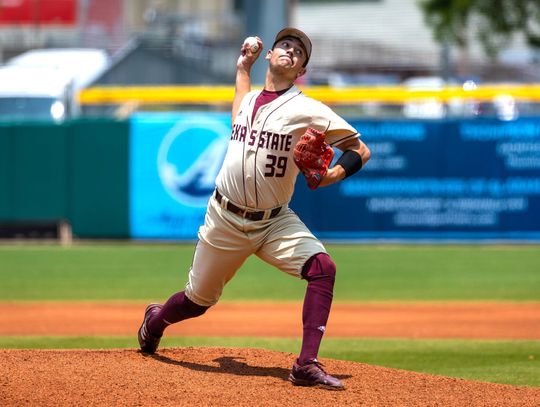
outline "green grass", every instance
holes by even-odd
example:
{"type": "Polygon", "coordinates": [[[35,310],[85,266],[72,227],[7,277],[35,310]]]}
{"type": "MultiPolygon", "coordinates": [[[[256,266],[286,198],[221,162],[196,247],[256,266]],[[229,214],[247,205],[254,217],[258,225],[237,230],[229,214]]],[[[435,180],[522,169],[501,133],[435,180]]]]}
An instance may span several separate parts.
{"type": "MultiPolygon", "coordinates": [[[[322,345],[319,357],[353,361],[438,375],[524,386],[540,387],[540,341],[490,341],[448,340],[380,339],[334,339],[326,338],[322,345]]],[[[137,348],[136,337],[0,337],[0,348],[23,348],[37,349],[42,348],[57,349],[81,348],[86,349],[137,348]]],[[[197,346],[248,347],[269,349],[296,354],[300,346],[300,340],[291,339],[243,338],[223,338],[165,337],[162,342],[162,346],[173,347],[197,346]]]]}
{"type": "MultiPolygon", "coordinates": [[[[335,291],[335,301],[380,301],[417,300],[440,301],[465,300],[540,301],[540,246],[404,246],[362,245],[358,246],[329,246],[328,249],[339,268],[335,291]]],[[[136,300],[147,301],[167,298],[172,292],[183,289],[193,254],[194,245],[156,244],[83,244],[69,248],[41,245],[0,245],[0,300],[136,300]]],[[[253,256],[246,263],[225,289],[223,300],[292,301],[302,299],[306,284],[272,268],[253,256]]]]}
{"type": "MultiPolygon", "coordinates": [[[[328,246],[338,268],[335,301],[540,301],[540,246],[487,246],[415,245],[409,246],[362,245],[358,246],[328,246]]],[[[143,301],[164,300],[173,292],[183,289],[193,254],[193,245],[169,244],[78,244],[70,248],[48,245],[0,245],[0,301],[85,300],[143,301]]],[[[441,375],[519,385],[540,386],[540,341],[412,340],[366,339],[325,339],[321,349],[321,357],[358,361],[378,365],[441,375]]],[[[276,301],[301,301],[306,284],[279,272],[252,256],[225,289],[223,300],[276,301]]],[[[137,348],[136,337],[0,337],[0,348],[137,348]]],[[[205,346],[256,347],[296,353],[300,346],[299,340],[252,338],[166,338],[162,341],[165,346],[205,346]]]]}

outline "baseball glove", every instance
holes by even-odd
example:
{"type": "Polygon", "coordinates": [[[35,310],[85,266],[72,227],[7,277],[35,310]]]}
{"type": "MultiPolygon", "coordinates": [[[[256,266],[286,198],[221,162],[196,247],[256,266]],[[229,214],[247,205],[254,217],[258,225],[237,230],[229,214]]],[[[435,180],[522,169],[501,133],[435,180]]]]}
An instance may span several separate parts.
{"type": "Polygon", "coordinates": [[[312,128],[308,128],[295,146],[293,154],[294,162],[305,177],[309,188],[313,190],[318,187],[322,179],[326,174],[334,155],[334,151],[325,141],[325,133],[316,130],[312,128]]]}

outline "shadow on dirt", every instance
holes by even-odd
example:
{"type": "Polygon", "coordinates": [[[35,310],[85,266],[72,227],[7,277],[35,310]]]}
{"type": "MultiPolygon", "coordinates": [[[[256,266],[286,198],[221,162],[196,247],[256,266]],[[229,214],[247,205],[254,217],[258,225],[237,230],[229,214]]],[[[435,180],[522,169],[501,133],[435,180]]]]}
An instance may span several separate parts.
{"type": "MultiPolygon", "coordinates": [[[[236,359],[246,359],[242,357],[237,357],[225,356],[214,359],[213,362],[217,362],[220,366],[215,366],[177,360],[161,355],[154,354],[150,356],[156,360],[165,363],[178,366],[197,371],[227,374],[232,374],[240,376],[251,376],[274,377],[287,381],[289,376],[290,370],[279,367],[271,367],[251,366],[243,362],[236,359]]],[[[340,379],[347,379],[353,376],[349,375],[334,375],[340,379]]]]}

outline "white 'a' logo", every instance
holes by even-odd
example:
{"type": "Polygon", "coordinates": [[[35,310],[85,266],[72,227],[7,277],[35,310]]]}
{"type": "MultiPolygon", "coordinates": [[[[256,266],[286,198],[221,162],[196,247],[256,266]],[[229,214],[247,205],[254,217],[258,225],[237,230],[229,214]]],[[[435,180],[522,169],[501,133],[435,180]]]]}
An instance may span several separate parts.
{"type": "Polygon", "coordinates": [[[180,203],[191,206],[200,207],[206,206],[209,197],[212,193],[215,186],[215,180],[222,165],[227,148],[230,129],[224,122],[205,115],[201,116],[194,115],[191,119],[181,119],[165,136],[159,149],[157,164],[160,179],[168,194],[180,203]]]}

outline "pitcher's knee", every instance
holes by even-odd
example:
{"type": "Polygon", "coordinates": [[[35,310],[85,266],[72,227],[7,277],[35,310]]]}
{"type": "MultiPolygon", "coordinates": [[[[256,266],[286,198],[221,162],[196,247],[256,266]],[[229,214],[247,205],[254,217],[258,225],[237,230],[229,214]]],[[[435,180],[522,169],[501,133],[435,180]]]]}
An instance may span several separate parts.
{"type": "Polygon", "coordinates": [[[318,253],[307,260],[303,268],[302,273],[302,277],[308,281],[315,278],[329,278],[334,281],[336,274],[336,266],[330,256],[326,253],[318,253]]]}
{"type": "Polygon", "coordinates": [[[222,287],[218,290],[202,289],[197,285],[192,284],[188,282],[185,288],[186,297],[194,304],[199,306],[208,308],[218,303],[222,291],[222,287]]]}

